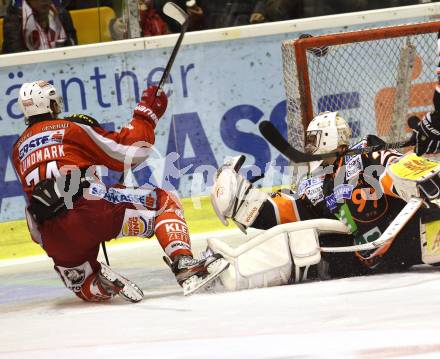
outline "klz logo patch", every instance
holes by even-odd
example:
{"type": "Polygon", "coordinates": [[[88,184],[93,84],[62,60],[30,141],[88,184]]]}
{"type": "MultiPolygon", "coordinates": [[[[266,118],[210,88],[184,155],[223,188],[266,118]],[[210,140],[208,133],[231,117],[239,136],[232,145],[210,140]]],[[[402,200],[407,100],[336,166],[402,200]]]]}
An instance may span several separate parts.
{"type": "Polygon", "coordinates": [[[165,229],[169,236],[170,241],[171,240],[186,240],[188,236],[188,230],[186,225],[178,223],[166,223],[165,225],[165,229]]]}

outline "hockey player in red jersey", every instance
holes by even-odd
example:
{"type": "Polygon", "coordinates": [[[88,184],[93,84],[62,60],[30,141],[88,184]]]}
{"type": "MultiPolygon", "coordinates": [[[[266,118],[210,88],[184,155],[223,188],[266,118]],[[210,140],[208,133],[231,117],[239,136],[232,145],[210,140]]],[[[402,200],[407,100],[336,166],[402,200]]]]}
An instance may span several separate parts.
{"type": "Polygon", "coordinates": [[[200,260],[193,258],[188,230],[181,206],[176,198],[161,188],[126,188],[121,185],[106,187],[95,174],[96,166],[101,165],[117,171],[124,171],[124,163],[135,165],[145,160],[155,140],[154,129],[167,108],[167,96],[153,85],[144,91],[129,123],[118,132],[109,132],[103,129],[96,120],[86,115],[74,115],[63,118],[58,116],[62,111],[62,100],[54,86],[43,80],[23,84],[20,90],[18,102],[24,114],[27,127],[13,147],[13,162],[29,202],[26,212],[28,226],[33,240],[40,244],[54,262],[56,270],[67,287],[85,301],[100,301],[107,300],[118,294],[128,301],[139,302],[144,295],[136,285],[97,260],[100,243],[122,236],[156,237],[167,255],[166,260],[185,294],[189,294],[210,281],[228,265],[219,254],[200,260]]]}
{"type": "MultiPolygon", "coordinates": [[[[234,250],[219,240],[209,240],[211,252],[220,253],[232,264],[220,277],[224,285],[230,289],[239,289],[284,284],[292,281],[298,282],[316,275],[325,278],[400,270],[421,263],[435,264],[440,262],[440,253],[437,234],[440,230],[440,209],[431,201],[440,197],[440,163],[427,160],[410,153],[404,156],[396,151],[385,150],[351,156],[343,155],[332,157],[321,163],[311,163],[312,172],[310,176],[301,181],[296,191],[287,193],[264,193],[256,188],[238,173],[245,156],[231,159],[218,170],[212,193],[212,202],[217,214],[224,224],[230,218],[244,231],[250,227],[266,230],[234,250]]],[[[343,153],[349,145],[351,131],[345,120],[336,112],[326,112],[320,114],[311,121],[306,133],[306,150],[310,153],[319,154],[333,152],[343,153]]],[[[374,137],[370,136],[353,147],[366,147],[374,137]]]]}

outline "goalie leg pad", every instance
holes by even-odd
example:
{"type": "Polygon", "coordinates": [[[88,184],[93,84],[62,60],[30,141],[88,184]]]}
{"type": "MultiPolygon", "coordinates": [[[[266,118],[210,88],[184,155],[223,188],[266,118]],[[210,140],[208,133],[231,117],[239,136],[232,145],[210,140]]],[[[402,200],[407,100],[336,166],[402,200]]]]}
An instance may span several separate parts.
{"type": "Polygon", "coordinates": [[[236,290],[275,286],[289,283],[294,272],[294,282],[306,281],[308,268],[320,262],[321,258],[317,232],[315,228],[307,228],[295,229],[304,226],[304,223],[292,223],[280,225],[259,234],[237,248],[232,248],[224,242],[217,239],[208,239],[208,246],[211,251],[222,254],[231,265],[220,276],[222,283],[227,290],[236,290]]]}
{"type": "Polygon", "coordinates": [[[433,264],[440,263],[440,219],[431,222],[425,223],[420,224],[420,232],[421,249],[422,259],[423,263],[428,264],[433,264]]]}
{"type": "Polygon", "coordinates": [[[306,280],[309,266],[318,264],[321,260],[321,255],[319,243],[319,238],[316,229],[311,228],[288,233],[289,238],[290,248],[294,263],[295,271],[295,283],[306,280]]]}
{"type": "Polygon", "coordinates": [[[262,243],[259,244],[262,234],[255,237],[248,242],[235,249],[231,248],[225,243],[217,239],[209,239],[208,244],[211,251],[222,254],[231,265],[220,275],[220,279],[224,287],[228,290],[235,290],[274,286],[287,284],[292,272],[292,259],[289,253],[289,247],[287,237],[283,234],[270,238],[265,239],[262,243]]]}

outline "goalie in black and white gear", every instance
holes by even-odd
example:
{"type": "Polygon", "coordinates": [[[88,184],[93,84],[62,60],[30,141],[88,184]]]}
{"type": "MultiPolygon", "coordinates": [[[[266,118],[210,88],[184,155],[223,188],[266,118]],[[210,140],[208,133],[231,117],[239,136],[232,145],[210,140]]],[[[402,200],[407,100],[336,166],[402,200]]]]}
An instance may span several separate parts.
{"type": "MultiPolygon", "coordinates": [[[[399,270],[421,263],[440,263],[440,252],[436,236],[428,237],[426,229],[440,224],[439,210],[433,201],[440,196],[440,189],[435,193],[436,184],[439,180],[440,164],[417,156],[413,153],[405,155],[393,150],[387,150],[350,156],[335,156],[319,163],[311,163],[311,175],[300,181],[297,192],[282,192],[266,193],[257,189],[239,174],[239,170],[245,159],[241,156],[228,161],[218,170],[211,197],[216,213],[225,225],[230,217],[243,232],[250,227],[264,230],[239,247],[234,249],[218,239],[210,239],[208,243],[212,252],[221,254],[232,264],[220,277],[224,286],[229,289],[240,289],[285,284],[315,277],[328,278],[399,270]],[[408,174],[407,168],[417,169],[408,174]]],[[[343,152],[349,146],[350,130],[345,120],[336,111],[319,114],[311,123],[307,130],[306,150],[314,153],[343,152]]],[[[371,145],[371,138],[367,138],[351,147],[365,147],[371,145]]]]}

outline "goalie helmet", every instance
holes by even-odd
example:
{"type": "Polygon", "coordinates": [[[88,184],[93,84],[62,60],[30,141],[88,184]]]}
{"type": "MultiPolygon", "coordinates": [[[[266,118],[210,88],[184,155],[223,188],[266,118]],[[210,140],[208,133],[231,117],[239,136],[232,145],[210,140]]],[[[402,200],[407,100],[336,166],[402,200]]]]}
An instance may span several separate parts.
{"type": "Polygon", "coordinates": [[[58,95],[56,88],[51,84],[45,81],[40,80],[33,82],[23,84],[20,89],[18,102],[26,120],[33,116],[48,113],[56,115],[63,111],[63,102],[62,97],[58,95]],[[57,106],[50,105],[55,102],[57,106]]]}
{"type": "Polygon", "coordinates": [[[321,113],[312,120],[309,125],[306,132],[306,151],[310,153],[320,154],[335,151],[340,146],[348,146],[351,136],[351,130],[346,121],[336,112],[327,112],[329,111],[321,113]]]}

